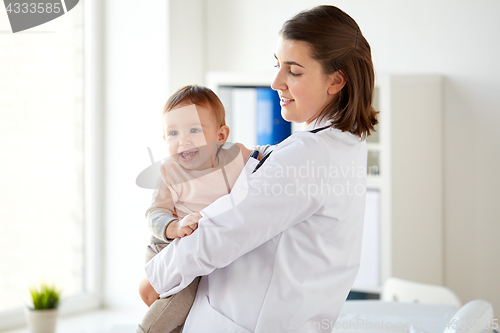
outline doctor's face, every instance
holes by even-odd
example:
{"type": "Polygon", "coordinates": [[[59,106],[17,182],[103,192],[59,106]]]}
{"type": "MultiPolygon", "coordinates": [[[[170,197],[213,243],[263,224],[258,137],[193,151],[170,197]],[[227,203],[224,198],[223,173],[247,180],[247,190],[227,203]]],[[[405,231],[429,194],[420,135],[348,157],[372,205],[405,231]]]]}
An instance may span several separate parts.
{"type": "Polygon", "coordinates": [[[219,141],[218,130],[214,114],[211,110],[192,104],[180,104],[175,108],[167,112],[163,115],[164,129],[164,138],[166,142],[168,153],[174,161],[178,163],[187,169],[196,170],[202,170],[212,167],[213,161],[212,157],[215,153],[219,141]]]}
{"type": "Polygon", "coordinates": [[[280,37],[276,49],[275,56],[277,61],[275,78],[271,86],[273,90],[277,91],[281,99],[281,113],[283,118],[288,121],[292,121],[298,123],[306,122],[308,124],[318,117],[326,106],[333,100],[334,95],[327,93],[332,81],[330,76],[324,75],[321,64],[310,56],[310,48],[305,42],[286,39],[280,37]]]}

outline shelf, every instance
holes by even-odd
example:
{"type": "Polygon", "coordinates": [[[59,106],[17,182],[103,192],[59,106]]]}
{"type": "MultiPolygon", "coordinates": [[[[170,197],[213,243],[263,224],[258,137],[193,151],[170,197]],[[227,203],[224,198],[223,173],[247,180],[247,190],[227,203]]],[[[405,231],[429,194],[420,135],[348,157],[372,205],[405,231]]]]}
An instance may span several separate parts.
{"type": "Polygon", "coordinates": [[[361,286],[353,286],[351,290],[351,291],[356,292],[369,293],[376,294],[380,294],[382,291],[382,286],[363,286],[359,285],[361,286]]]}
{"type": "Polygon", "coordinates": [[[207,86],[216,92],[221,86],[237,86],[241,87],[252,86],[258,86],[269,87],[274,79],[274,72],[273,71],[269,72],[249,73],[220,72],[211,72],[206,75],[207,86]]]}
{"type": "MultiPolygon", "coordinates": [[[[75,315],[59,317],[57,322],[56,333],[133,333],[138,324],[142,319],[148,308],[144,306],[144,308],[130,309],[131,308],[108,309],[102,309],[97,311],[87,312],[75,315]]],[[[29,333],[30,331],[25,326],[20,328],[4,331],[4,333],[29,333]]]]}
{"type": "Polygon", "coordinates": [[[367,178],[367,190],[373,189],[375,190],[379,190],[383,188],[383,183],[382,185],[383,179],[379,176],[372,176],[368,175],[367,178]]]}
{"type": "Polygon", "coordinates": [[[374,151],[381,151],[382,149],[382,145],[378,143],[367,143],[366,146],[367,146],[367,150],[374,151]]]}

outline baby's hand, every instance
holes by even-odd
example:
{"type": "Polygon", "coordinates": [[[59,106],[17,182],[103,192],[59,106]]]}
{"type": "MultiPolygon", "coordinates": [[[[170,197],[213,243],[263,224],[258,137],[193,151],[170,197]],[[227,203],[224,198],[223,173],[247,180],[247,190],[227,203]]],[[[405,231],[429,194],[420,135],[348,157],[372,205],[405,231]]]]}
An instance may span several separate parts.
{"type": "Polygon", "coordinates": [[[236,143],[236,145],[238,145],[242,154],[244,161],[246,161],[252,152],[252,150],[248,149],[242,144],[240,143],[236,143]]]}
{"type": "Polygon", "coordinates": [[[198,225],[198,221],[202,218],[201,214],[197,213],[193,213],[186,216],[179,222],[179,237],[184,237],[191,234],[193,231],[197,229],[198,225]]]}
{"type": "Polygon", "coordinates": [[[170,223],[167,228],[166,232],[167,234],[167,238],[182,238],[191,234],[195,230],[197,229],[199,220],[202,216],[198,213],[194,213],[186,216],[180,221],[177,220],[170,223]]]}

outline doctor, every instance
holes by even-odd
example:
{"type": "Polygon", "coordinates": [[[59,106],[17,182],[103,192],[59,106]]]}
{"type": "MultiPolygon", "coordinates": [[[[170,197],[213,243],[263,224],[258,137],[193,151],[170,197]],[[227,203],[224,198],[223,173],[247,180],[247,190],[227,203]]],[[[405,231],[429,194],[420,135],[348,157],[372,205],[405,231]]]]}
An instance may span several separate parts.
{"type": "Polygon", "coordinates": [[[271,87],[281,96],[282,116],[288,121],[307,124],[306,130],[294,134],[279,144],[258,169],[252,173],[255,166],[249,162],[240,177],[247,177],[242,186],[235,186],[231,195],[224,196],[202,211],[197,230],[187,237],[176,240],[146,265],[146,272],[151,284],[162,298],[179,292],[198,276],[202,276],[196,297],[183,329],[183,333],[205,333],[330,332],[356,276],[359,265],[364,214],[367,154],[365,140],[377,123],[377,113],[372,107],[374,76],[370,47],[353,19],[336,7],[320,6],[298,14],[283,25],[275,54],[277,72],[271,87]]]}

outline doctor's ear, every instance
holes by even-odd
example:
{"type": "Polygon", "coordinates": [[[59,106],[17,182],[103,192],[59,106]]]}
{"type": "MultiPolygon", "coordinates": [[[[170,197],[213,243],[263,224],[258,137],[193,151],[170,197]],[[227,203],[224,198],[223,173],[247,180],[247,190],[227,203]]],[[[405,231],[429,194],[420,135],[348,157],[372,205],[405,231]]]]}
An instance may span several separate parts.
{"type": "Polygon", "coordinates": [[[337,71],[329,75],[330,81],[331,82],[329,87],[328,88],[328,92],[330,95],[334,95],[338,93],[345,85],[347,81],[342,71],[337,71]]]}

